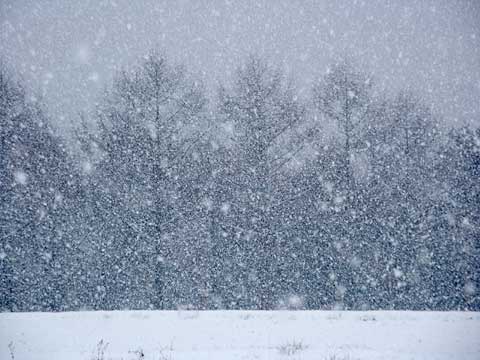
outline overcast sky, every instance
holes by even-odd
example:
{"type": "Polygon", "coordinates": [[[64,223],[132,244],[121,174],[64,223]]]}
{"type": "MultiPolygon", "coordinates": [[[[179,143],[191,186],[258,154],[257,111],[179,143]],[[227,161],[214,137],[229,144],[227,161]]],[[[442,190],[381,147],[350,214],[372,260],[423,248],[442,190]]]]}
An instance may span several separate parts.
{"type": "Polygon", "coordinates": [[[434,105],[436,112],[449,123],[461,122],[480,123],[480,1],[476,0],[317,1],[235,1],[231,0],[217,1],[152,1],[110,0],[106,1],[46,0],[29,1],[19,0],[0,0],[0,54],[18,72],[29,87],[42,93],[57,124],[68,128],[79,111],[91,109],[101,90],[111,79],[117,68],[131,65],[152,49],[163,49],[174,61],[185,63],[190,71],[203,78],[210,89],[230,78],[232,72],[248,54],[257,53],[282,68],[294,78],[303,94],[308,94],[312,81],[324,73],[329,63],[342,54],[352,55],[363,68],[372,72],[380,86],[397,90],[404,87],[410,87],[425,95],[434,105]]]}

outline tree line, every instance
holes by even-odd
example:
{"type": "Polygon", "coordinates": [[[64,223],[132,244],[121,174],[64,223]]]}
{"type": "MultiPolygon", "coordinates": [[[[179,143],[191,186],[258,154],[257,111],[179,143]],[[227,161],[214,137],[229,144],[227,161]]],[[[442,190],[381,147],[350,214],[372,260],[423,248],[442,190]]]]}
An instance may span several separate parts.
{"type": "Polygon", "coordinates": [[[9,311],[104,309],[276,309],[280,308],[347,309],[480,310],[480,130],[466,127],[448,129],[418,94],[405,90],[392,97],[379,93],[372,76],[346,58],[333,63],[322,79],[315,82],[308,99],[302,99],[294,85],[281,71],[256,56],[247,57],[229,82],[219,87],[216,96],[208,97],[204,87],[184,67],[172,63],[162,54],[153,52],[133,68],[119,72],[86,121],[77,121],[73,138],[60,137],[52,127],[41,101],[32,98],[4,65],[0,72],[0,310],[9,311]]]}

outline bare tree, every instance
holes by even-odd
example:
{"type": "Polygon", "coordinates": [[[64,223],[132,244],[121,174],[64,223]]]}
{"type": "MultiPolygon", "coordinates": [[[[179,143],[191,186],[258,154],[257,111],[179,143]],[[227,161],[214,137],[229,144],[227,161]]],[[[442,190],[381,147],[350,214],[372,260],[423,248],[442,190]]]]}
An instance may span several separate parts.
{"type": "Polygon", "coordinates": [[[355,69],[354,65],[347,58],[332,66],[323,79],[315,84],[313,88],[313,101],[317,110],[325,116],[326,120],[335,122],[342,136],[344,143],[345,163],[347,178],[347,187],[351,190],[354,184],[354,176],[351,161],[355,151],[364,146],[363,132],[367,115],[371,101],[371,94],[372,82],[369,76],[355,69]]]}
{"type": "Polygon", "coordinates": [[[229,135],[233,141],[232,151],[236,154],[237,161],[234,176],[230,179],[235,199],[234,203],[240,219],[235,226],[243,238],[242,262],[246,267],[240,271],[244,274],[246,294],[241,305],[265,309],[272,307],[277,293],[274,273],[277,259],[270,254],[278,252],[278,242],[273,223],[275,204],[282,196],[276,192],[275,172],[288,161],[290,155],[280,141],[283,136],[292,133],[304,115],[304,109],[298,100],[293,88],[286,83],[282,74],[268,66],[264,61],[252,56],[243,67],[239,68],[233,87],[229,90],[222,88],[220,92],[220,113],[224,123],[230,130],[229,135]]]}
{"type": "Polygon", "coordinates": [[[153,305],[158,308],[164,308],[162,296],[167,273],[174,270],[158,259],[170,259],[174,248],[170,243],[176,227],[184,220],[182,215],[186,210],[181,208],[179,199],[182,180],[179,173],[185,158],[192,150],[206,131],[204,114],[206,102],[201,85],[192,81],[182,67],[170,65],[164,56],[157,53],[150,53],[141,64],[131,71],[122,71],[116,78],[102,105],[98,110],[98,132],[93,140],[103,154],[97,170],[104,199],[101,203],[103,216],[122,229],[122,234],[111,228],[117,241],[122,238],[123,243],[118,249],[126,255],[134,256],[136,260],[124,258],[123,264],[127,268],[133,264],[133,268],[124,280],[134,287],[147,291],[153,288],[144,282],[154,283],[153,293],[137,296],[138,304],[132,305],[147,307],[153,305]],[[117,208],[118,213],[112,212],[112,207],[117,208]]]}

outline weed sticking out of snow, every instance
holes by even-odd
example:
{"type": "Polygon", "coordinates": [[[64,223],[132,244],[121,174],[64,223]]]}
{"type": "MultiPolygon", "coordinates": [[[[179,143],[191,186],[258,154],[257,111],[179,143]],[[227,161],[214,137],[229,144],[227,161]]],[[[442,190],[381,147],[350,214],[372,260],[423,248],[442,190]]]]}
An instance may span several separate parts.
{"type": "Polygon", "coordinates": [[[11,360],[15,360],[15,354],[14,356],[15,348],[13,341],[12,343],[11,341],[8,345],[9,352],[10,354],[11,360]]]}
{"type": "Polygon", "coordinates": [[[107,348],[109,344],[108,342],[104,342],[104,340],[102,339],[97,343],[96,348],[93,353],[91,359],[94,360],[105,360],[105,353],[107,348]]]}
{"type": "Polygon", "coordinates": [[[254,316],[251,314],[247,313],[243,313],[239,315],[240,319],[244,320],[248,320],[252,318],[254,316]]]}
{"type": "Polygon", "coordinates": [[[345,355],[339,355],[333,354],[335,355],[330,355],[327,357],[323,359],[325,360],[355,360],[350,357],[351,356],[345,355]]]}
{"type": "Polygon", "coordinates": [[[131,351],[129,351],[129,353],[134,355],[135,356],[135,360],[141,360],[145,358],[145,356],[143,351],[140,347],[139,349],[131,351]]]}
{"type": "Polygon", "coordinates": [[[159,353],[158,360],[173,360],[172,351],[173,353],[173,348],[160,348],[159,353]]]}
{"type": "Polygon", "coordinates": [[[282,355],[291,356],[296,354],[307,349],[309,347],[301,341],[299,341],[293,340],[293,341],[282,344],[277,347],[278,352],[282,355]]]}
{"type": "Polygon", "coordinates": [[[376,321],[376,317],[373,315],[362,315],[361,317],[360,315],[360,320],[363,321],[376,321]]]}

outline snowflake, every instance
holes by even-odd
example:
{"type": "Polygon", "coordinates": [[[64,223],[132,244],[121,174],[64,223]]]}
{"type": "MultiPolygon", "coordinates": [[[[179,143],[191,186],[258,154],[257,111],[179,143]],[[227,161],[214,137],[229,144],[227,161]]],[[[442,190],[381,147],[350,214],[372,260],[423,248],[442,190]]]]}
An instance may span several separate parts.
{"type": "Polygon", "coordinates": [[[403,272],[398,268],[394,268],[396,269],[393,269],[394,276],[397,278],[399,278],[403,276],[403,272]]]}
{"type": "Polygon", "coordinates": [[[476,288],[474,283],[472,282],[468,282],[465,284],[464,291],[466,295],[474,295],[476,292],[476,288]]]}
{"type": "Polygon", "coordinates": [[[14,173],[14,176],[15,180],[18,184],[25,185],[26,185],[28,176],[27,175],[25,172],[19,170],[14,173]]]}
{"type": "Polygon", "coordinates": [[[229,212],[230,208],[230,204],[228,203],[223,203],[221,207],[221,212],[225,215],[229,212]]]}

